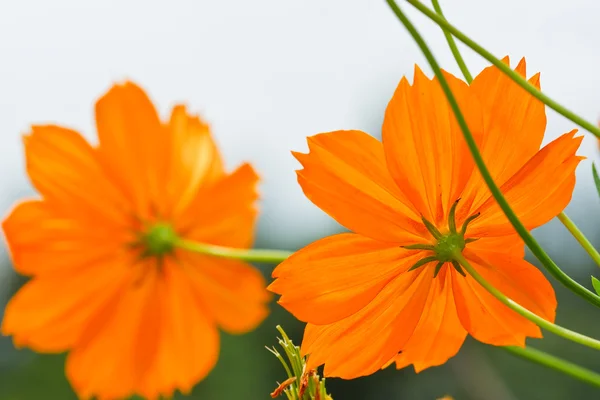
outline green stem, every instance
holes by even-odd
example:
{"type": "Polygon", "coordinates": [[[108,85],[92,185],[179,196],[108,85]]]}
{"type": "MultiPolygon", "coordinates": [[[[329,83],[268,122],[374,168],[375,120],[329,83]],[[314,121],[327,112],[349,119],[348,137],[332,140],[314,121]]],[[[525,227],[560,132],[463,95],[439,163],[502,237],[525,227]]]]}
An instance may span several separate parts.
{"type": "Polygon", "coordinates": [[[273,347],[272,349],[267,346],[265,346],[268,351],[275,355],[278,360],[280,361],[284,368],[288,376],[288,378],[290,378],[294,377],[287,364],[287,363],[281,354],[273,347]]]}
{"type": "Polygon", "coordinates": [[[175,246],[181,249],[217,257],[235,259],[251,262],[280,263],[289,257],[293,253],[281,250],[259,249],[243,249],[226,247],[196,242],[184,239],[177,239],[175,242],[175,246]]]}
{"type": "MultiPolygon", "coordinates": [[[[558,216],[558,218],[580,244],[598,266],[600,266],[600,254],[589,241],[570,218],[562,211],[558,216]]],[[[458,49],[451,33],[446,30],[444,26],[440,26],[448,42],[448,44],[456,61],[464,76],[467,83],[471,83],[473,79],[458,49]]],[[[437,14],[442,17],[447,21],[444,15],[438,0],[432,0],[433,7],[437,14]]]]}
{"type": "Polygon", "coordinates": [[[546,353],[539,350],[528,347],[524,348],[510,346],[502,348],[513,354],[528,360],[542,365],[558,371],[590,384],[600,387],[600,374],[599,374],[575,364],[546,353]]]}
{"type": "Polygon", "coordinates": [[[283,348],[287,355],[293,370],[294,374],[297,378],[297,383],[299,386],[301,381],[305,360],[301,355],[298,349],[293,343],[280,325],[277,325],[276,329],[281,333],[282,339],[279,344],[283,348]]]}
{"type": "MultiPolygon", "coordinates": [[[[462,73],[465,78],[466,82],[470,84],[472,82],[473,78],[458,48],[455,41],[453,36],[445,29],[441,27],[449,46],[452,53],[462,73]]],[[[444,15],[438,0],[432,0],[433,6],[437,14],[441,17],[445,19],[444,15]]]]}
{"type": "Polygon", "coordinates": [[[454,113],[475,163],[485,182],[493,196],[506,216],[525,243],[542,264],[555,278],[572,291],[596,306],[600,307],[600,297],[578,283],[561,270],[541,247],[517,217],[504,197],[501,191],[494,181],[484,162],[480,152],[447,81],[442,73],[439,65],[425,41],[414,26],[398,6],[394,0],[386,0],[392,10],[414,39],[426,58],[436,76],[447,99],[454,113]]]}
{"type": "MultiPolygon", "coordinates": [[[[598,266],[600,266],[600,254],[570,218],[562,211],[558,216],[558,218],[580,244],[598,266]]],[[[471,83],[473,79],[457,47],[452,35],[444,26],[440,26],[445,35],[452,53],[464,76],[467,83],[471,83]]],[[[432,2],[434,9],[438,15],[446,20],[438,0],[432,0],[432,2]]],[[[532,86],[528,83],[529,86],[532,86]]]]}
{"type": "Polygon", "coordinates": [[[558,218],[569,231],[572,235],[580,244],[598,266],[600,266],[600,254],[584,235],[570,218],[563,212],[558,215],[558,218]]]}
{"type": "Polygon", "coordinates": [[[586,120],[555,101],[543,93],[533,85],[503,62],[494,56],[488,51],[471,39],[465,34],[449,23],[444,17],[437,14],[426,6],[419,0],[406,0],[410,4],[433,21],[443,29],[448,32],[480,55],[498,68],[518,84],[535,97],[566,118],[600,138],[600,128],[596,125],[586,120]]]}
{"type": "Polygon", "coordinates": [[[475,280],[491,294],[502,303],[528,320],[534,323],[540,327],[559,336],[579,344],[595,349],[600,350],[600,341],[570,330],[555,324],[537,315],[506,296],[484,279],[460,252],[456,252],[453,256],[475,280]]]}

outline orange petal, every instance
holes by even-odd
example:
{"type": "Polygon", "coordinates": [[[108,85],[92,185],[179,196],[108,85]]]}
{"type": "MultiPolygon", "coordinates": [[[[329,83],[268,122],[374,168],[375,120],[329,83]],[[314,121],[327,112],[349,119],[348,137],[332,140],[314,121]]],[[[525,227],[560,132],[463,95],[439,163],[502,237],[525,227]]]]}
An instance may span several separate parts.
{"type": "Polygon", "coordinates": [[[458,317],[453,291],[452,276],[458,273],[448,262],[440,271],[430,290],[428,299],[421,319],[411,338],[403,348],[401,353],[395,359],[398,370],[412,364],[417,373],[427,368],[444,364],[447,360],[455,355],[462,345],[467,334],[458,317]]]}
{"type": "MultiPolygon", "coordinates": [[[[501,303],[484,289],[469,275],[465,278],[456,274],[453,278],[453,287],[459,317],[463,326],[474,338],[482,342],[499,346],[510,345],[524,346],[526,337],[533,337],[538,338],[542,336],[538,327],[501,303]]],[[[466,252],[465,255],[481,275],[492,285],[514,301],[541,317],[553,322],[557,304],[553,288],[541,272],[523,259],[504,253],[488,251],[479,251],[478,253],[466,252]]]]}
{"type": "Polygon", "coordinates": [[[282,263],[273,272],[273,277],[277,278],[267,289],[282,295],[278,302],[299,320],[319,325],[330,324],[352,315],[364,307],[389,283],[400,274],[406,271],[420,259],[424,257],[421,252],[409,251],[388,243],[376,241],[357,234],[346,233],[332,236],[319,240],[300,250],[282,263]]]}
{"type": "Polygon", "coordinates": [[[204,378],[216,364],[219,353],[219,335],[215,325],[208,314],[202,303],[198,302],[195,294],[197,289],[178,263],[171,263],[166,265],[159,284],[161,301],[160,339],[159,348],[153,363],[141,381],[138,393],[149,399],[157,398],[159,393],[166,398],[170,398],[175,390],[179,390],[185,394],[189,393],[195,384],[204,378]]]}
{"type": "Polygon", "coordinates": [[[35,278],[24,285],[8,303],[2,323],[2,335],[12,335],[16,347],[27,346],[39,352],[61,352],[69,349],[76,344],[89,319],[101,310],[111,298],[119,294],[128,278],[128,270],[122,260],[115,259],[83,271],[74,270],[66,277],[62,275],[51,275],[40,278],[35,278]]]}
{"type": "Polygon", "coordinates": [[[159,346],[163,314],[161,308],[161,295],[159,289],[158,269],[148,263],[143,278],[129,284],[130,285],[120,296],[116,297],[99,313],[89,321],[79,341],[69,354],[66,365],[66,375],[79,397],[88,398],[96,396],[100,399],[126,398],[141,391],[140,383],[153,365],[159,346]]]}
{"type": "MultiPolygon", "coordinates": [[[[498,129],[503,134],[495,135],[485,135],[482,146],[483,152],[493,158],[497,170],[493,171],[493,176],[500,181],[504,181],[517,171],[523,164],[537,152],[541,145],[546,127],[545,105],[525,90],[493,65],[482,71],[471,83],[472,90],[479,98],[484,108],[489,111],[485,115],[484,130],[488,132],[498,129]]],[[[526,77],[526,61],[523,57],[515,69],[522,77],[526,77]]],[[[540,76],[538,72],[528,81],[540,89],[540,76]]],[[[504,61],[509,65],[509,60],[507,56],[504,61]]]]}
{"type": "Polygon", "coordinates": [[[68,356],[66,370],[67,376],[79,397],[88,398],[95,395],[100,399],[128,398],[135,393],[151,399],[158,399],[160,395],[171,398],[175,389],[186,392],[212,369],[217,359],[219,338],[216,327],[193,297],[192,288],[178,265],[166,263],[159,270],[154,262],[149,261],[137,266],[145,269],[143,276],[130,284],[131,286],[100,313],[90,320],[80,340],[68,356]]]}
{"type": "Polygon", "coordinates": [[[129,81],[123,84],[114,86],[96,103],[96,120],[98,132],[100,155],[112,177],[134,202],[138,216],[143,219],[148,218],[156,210],[160,211],[161,201],[167,182],[170,150],[172,144],[167,128],[162,125],[151,101],[141,88],[129,81]]]}
{"type": "MultiPolygon", "coordinates": [[[[499,185],[503,184],[514,174],[539,150],[546,127],[546,118],[544,104],[527,92],[503,73],[496,66],[490,66],[482,71],[471,83],[471,90],[479,99],[484,109],[484,134],[479,147],[483,158],[493,178],[499,185]]],[[[472,175],[468,187],[463,195],[464,200],[473,204],[472,213],[488,198],[489,194],[479,173],[472,175]]],[[[514,70],[522,76],[526,78],[526,64],[524,58],[514,70]]],[[[528,81],[539,89],[539,72],[528,81]]],[[[509,65],[509,57],[502,60],[509,65]]]]}
{"type": "Polygon", "coordinates": [[[422,314],[433,278],[431,271],[423,268],[400,275],[382,289],[380,293],[366,306],[355,314],[329,325],[307,325],[301,349],[303,354],[309,354],[307,369],[312,369],[324,363],[324,375],[351,379],[373,373],[390,361],[403,347],[411,336],[422,314]]]}
{"type": "Polygon", "coordinates": [[[98,267],[106,263],[111,263],[114,258],[125,250],[123,245],[128,239],[129,232],[111,226],[97,216],[95,220],[89,216],[85,219],[80,215],[75,218],[62,215],[65,211],[58,211],[46,202],[38,201],[28,201],[20,204],[12,211],[2,225],[11,254],[14,267],[18,272],[26,275],[65,276],[98,267]]]}
{"type": "Polygon", "coordinates": [[[258,197],[257,190],[258,176],[250,164],[244,164],[231,174],[222,178],[214,184],[199,190],[185,211],[177,217],[178,232],[185,238],[211,244],[241,248],[246,248],[252,245],[254,234],[254,227],[257,215],[257,209],[255,203],[258,197]]]}
{"type": "MultiPolygon", "coordinates": [[[[521,258],[525,258],[525,246],[523,241],[519,235],[515,233],[512,235],[485,237],[478,238],[477,240],[467,245],[468,250],[476,254],[481,251],[496,251],[500,249],[507,254],[510,254],[514,257],[521,258]]],[[[466,238],[472,238],[467,233],[466,238]]]]}
{"type": "Polygon", "coordinates": [[[194,294],[197,300],[222,329],[230,333],[238,334],[247,332],[257,327],[269,313],[268,304],[272,296],[265,288],[266,284],[263,275],[257,269],[246,263],[233,260],[222,259],[185,252],[180,252],[177,258],[182,261],[180,266],[187,275],[194,290],[194,294]]]}
{"type": "MultiPolygon", "coordinates": [[[[445,221],[452,203],[458,199],[473,170],[473,162],[467,148],[460,129],[437,80],[430,80],[416,67],[412,87],[405,77],[401,80],[386,110],[383,126],[383,140],[387,164],[395,181],[420,214],[429,220],[438,224],[445,221]]],[[[459,103],[471,130],[478,141],[482,130],[482,110],[477,99],[470,91],[466,84],[448,73],[444,73],[459,103]]]]}
{"type": "Polygon", "coordinates": [[[337,131],[318,135],[308,138],[310,154],[293,153],[305,169],[298,170],[298,180],[306,196],[316,205],[348,229],[372,238],[395,242],[422,241],[423,230],[419,214],[409,207],[407,201],[390,176],[386,166],[382,144],[374,138],[361,131],[337,131]]]}
{"type": "Polygon", "coordinates": [[[198,117],[187,113],[185,106],[179,105],[173,108],[169,124],[170,134],[173,142],[169,178],[163,199],[168,204],[169,212],[177,214],[183,210],[193,199],[201,186],[209,186],[223,176],[224,172],[222,159],[211,135],[209,126],[198,117]]]}
{"type": "Polygon", "coordinates": [[[78,132],[52,125],[45,126],[33,126],[31,134],[24,137],[27,171],[32,183],[44,198],[55,207],[66,211],[71,215],[76,214],[84,218],[90,218],[101,219],[115,224],[121,224],[126,221],[131,209],[131,205],[124,194],[113,185],[98,159],[96,152],[78,132]]]}
{"type": "MultiPolygon", "coordinates": [[[[574,137],[575,130],[560,137],[547,145],[536,154],[513,176],[500,188],[508,202],[519,218],[528,229],[533,229],[547,222],[560,213],[570,201],[575,183],[575,170],[582,158],[575,155],[583,137],[574,137]]],[[[468,231],[470,236],[496,236],[514,233],[514,228],[510,224],[502,211],[493,198],[488,193],[489,198],[479,209],[482,215],[471,224],[468,231]]]]}

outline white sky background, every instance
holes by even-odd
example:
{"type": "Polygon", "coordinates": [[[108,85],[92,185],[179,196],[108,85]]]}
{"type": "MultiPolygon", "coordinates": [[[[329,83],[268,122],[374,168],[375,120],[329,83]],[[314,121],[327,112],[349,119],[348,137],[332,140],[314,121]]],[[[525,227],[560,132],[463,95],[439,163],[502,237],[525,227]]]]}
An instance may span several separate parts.
{"type": "MultiPolygon", "coordinates": [[[[293,171],[299,167],[289,150],[306,151],[305,136],[336,129],[360,129],[379,136],[385,106],[403,74],[411,77],[415,62],[430,71],[415,44],[382,0],[301,0],[162,1],[0,0],[0,212],[5,215],[15,199],[32,193],[25,173],[21,136],[32,123],[52,122],[75,128],[94,140],[93,103],[114,82],[129,78],[146,88],[165,117],[173,102],[184,102],[210,122],[230,169],[245,159],[253,162],[263,177],[263,214],[258,228],[263,242],[275,247],[294,248],[334,231],[337,224],[303,197],[293,171]]],[[[510,55],[515,63],[522,56],[527,56],[529,72],[542,71],[542,88],[551,96],[594,122],[600,114],[600,36],[597,23],[600,13],[598,0],[515,0],[493,1],[471,0],[442,0],[447,18],[498,56],[510,55]]],[[[590,159],[581,163],[575,197],[567,211],[592,238],[600,239],[600,203],[592,183],[591,161],[599,158],[595,140],[589,133],[580,152],[590,159]]],[[[444,68],[459,74],[440,30],[401,1],[430,43],[444,68]]],[[[555,251],[578,248],[556,223],[537,233],[555,251]]],[[[546,141],[572,129],[575,125],[550,111],[546,141]]],[[[473,52],[463,53],[473,73],[479,72],[487,63],[473,52]]]]}

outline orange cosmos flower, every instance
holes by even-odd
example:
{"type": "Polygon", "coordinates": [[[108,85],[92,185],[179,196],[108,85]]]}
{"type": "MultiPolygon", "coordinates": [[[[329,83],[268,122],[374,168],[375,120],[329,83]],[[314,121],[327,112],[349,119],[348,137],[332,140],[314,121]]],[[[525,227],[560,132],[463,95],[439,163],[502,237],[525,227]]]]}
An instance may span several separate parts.
{"type": "Polygon", "coordinates": [[[241,248],[250,246],[253,238],[257,176],[252,167],[246,163],[228,175],[207,125],[180,105],[174,107],[170,119],[162,124],[153,105],[142,89],[132,83],[113,86],[95,105],[99,146],[91,146],[77,132],[57,126],[35,126],[25,140],[28,175],[42,198],[21,203],[11,213],[3,225],[16,270],[33,278],[9,302],[2,325],[3,334],[13,336],[15,345],[29,347],[40,352],[69,352],[65,372],[80,398],[117,399],[136,393],[150,399],[172,395],[175,390],[188,391],[211,370],[217,361],[219,349],[219,327],[230,333],[246,332],[257,326],[268,313],[266,304],[270,297],[261,274],[246,263],[183,251],[173,247],[173,238],[179,237],[211,244],[241,248]]]}
{"type": "MultiPolygon", "coordinates": [[[[526,308],[553,322],[557,301],[552,287],[539,270],[524,260],[524,246],[477,172],[456,120],[436,79],[430,80],[416,67],[412,86],[403,78],[387,108],[383,122],[383,143],[360,131],[338,131],[309,137],[310,154],[294,154],[303,166],[297,177],[307,197],[352,232],[326,237],[298,251],[275,269],[270,290],[282,295],[279,303],[307,325],[302,345],[303,354],[309,354],[308,369],[325,364],[324,374],[348,379],[370,374],[395,361],[398,368],[413,364],[416,371],[442,364],[457,353],[468,333],[484,344],[524,346],[525,337],[542,337],[539,328],[500,303],[452,261],[452,251],[459,249],[485,279],[526,308]]],[[[582,157],[574,155],[582,140],[571,131],[539,150],[546,124],[544,105],[507,78],[496,67],[488,67],[469,85],[445,72],[492,174],[522,222],[531,230],[554,218],[569,203],[575,183],[575,169],[582,157]]],[[[515,70],[525,77],[527,67],[523,59],[515,70]]],[[[530,78],[532,84],[539,86],[539,73],[530,78]]]]}

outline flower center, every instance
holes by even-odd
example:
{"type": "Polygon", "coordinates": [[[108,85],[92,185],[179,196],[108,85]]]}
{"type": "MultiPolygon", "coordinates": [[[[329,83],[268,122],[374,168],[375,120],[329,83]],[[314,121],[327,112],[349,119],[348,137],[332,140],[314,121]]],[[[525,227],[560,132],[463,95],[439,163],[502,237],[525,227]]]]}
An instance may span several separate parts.
{"type": "Polygon", "coordinates": [[[451,232],[438,239],[437,243],[434,246],[434,251],[436,259],[442,262],[452,262],[455,252],[462,252],[466,245],[464,237],[459,233],[453,233],[451,232]]]}
{"type": "Polygon", "coordinates": [[[448,232],[443,233],[432,223],[423,217],[422,218],[423,223],[427,229],[436,240],[436,244],[418,244],[403,246],[404,248],[418,250],[424,250],[432,252],[432,254],[417,261],[409,270],[414,270],[432,262],[437,262],[434,273],[435,278],[443,265],[448,262],[451,262],[453,266],[461,275],[466,276],[460,265],[455,259],[457,253],[462,253],[468,243],[479,239],[473,238],[465,238],[466,231],[469,223],[479,216],[479,213],[473,214],[465,220],[460,230],[456,228],[455,214],[457,205],[460,199],[455,201],[450,210],[448,220],[448,232]]]}
{"type": "Polygon", "coordinates": [[[161,257],[170,253],[174,250],[176,242],[178,238],[177,234],[170,224],[159,222],[149,227],[145,232],[140,235],[140,240],[139,244],[143,248],[142,255],[146,257],[150,256],[161,257]]]}

